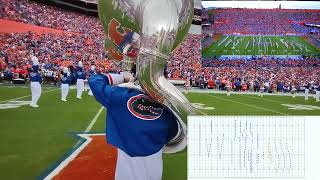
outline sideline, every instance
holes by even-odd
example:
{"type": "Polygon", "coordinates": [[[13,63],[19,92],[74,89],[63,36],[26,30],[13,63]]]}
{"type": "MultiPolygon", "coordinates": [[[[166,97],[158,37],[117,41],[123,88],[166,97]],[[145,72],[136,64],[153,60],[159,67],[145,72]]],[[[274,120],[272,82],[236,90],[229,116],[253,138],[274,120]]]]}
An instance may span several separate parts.
{"type": "Polygon", "coordinates": [[[92,128],[96,122],[102,112],[104,108],[103,106],[102,106],[91,121],[90,123],[85,130],[84,133],[88,133],[92,128]]]}
{"type": "Polygon", "coordinates": [[[77,157],[80,152],[92,141],[92,138],[89,136],[100,136],[105,134],[78,134],[78,135],[82,140],[83,143],[76,149],[69,154],[66,159],[65,159],[56,167],[55,167],[53,171],[52,171],[43,178],[43,180],[51,180],[65,168],[73,159],[77,157]]]}
{"type": "MultiPolygon", "coordinates": [[[[86,128],[84,132],[85,133],[89,133],[89,132],[92,128],[96,122],[102,112],[104,108],[103,105],[98,111],[90,122],[89,124],[86,128]]],[[[80,140],[72,147],[74,148],[78,146],[79,146],[79,145],[81,142],[81,140],[80,140]]]]}
{"type": "Polygon", "coordinates": [[[223,100],[232,102],[240,104],[251,107],[259,109],[266,111],[267,111],[283,115],[289,116],[289,114],[282,113],[277,111],[272,110],[260,107],[248,104],[236,101],[227,99],[220,97],[213,96],[209,94],[205,94],[208,96],[223,100]]]}
{"type": "MultiPolygon", "coordinates": [[[[2,101],[0,101],[0,103],[5,103],[5,102],[17,100],[22,99],[27,97],[31,97],[31,92],[30,95],[23,96],[16,98],[11,99],[2,101]]],[[[59,88],[54,88],[56,89],[52,89],[47,91],[44,91],[40,94],[46,94],[44,93],[51,92],[57,90],[59,90],[59,88]]]]}

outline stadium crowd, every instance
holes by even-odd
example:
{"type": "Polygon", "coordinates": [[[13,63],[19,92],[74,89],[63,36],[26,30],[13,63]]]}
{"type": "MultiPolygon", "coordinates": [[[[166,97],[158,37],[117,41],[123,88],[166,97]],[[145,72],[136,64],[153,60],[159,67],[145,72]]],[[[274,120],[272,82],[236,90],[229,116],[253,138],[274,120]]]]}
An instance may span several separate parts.
{"type": "Polygon", "coordinates": [[[32,32],[24,33],[0,33],[0,77],[8,79],[17,78],[27,78],[29,69],[31,65],[30,57],[32,53],[40,60],[42,67],[42,73],[44,77],[49,76],[45,79],[55,79],[61,70],[62,66],[69,66],[72,73],[78,61],[82,61],[86,71],[89,71],[91,65],[93,64],[107,71],[113,70],[117,70],[115,66],[106,56],[104,49],[104,35],[102,27],[97,17],[88,16],[74,11],[69,11],[56,7],[42,4],[27,0],[1,0],[0,7],[0,18],[10,20],[31,24],[39,26],[53,28],[67,32],[63,34],[50,33],[46,34],[37,34],[32,32]]]}
{"type": "MultiPolygon", "coordinates": [[[[235,60],[221,60],[214,58],[202,59],[204,73],[199,77],[195,78],[195,84],[202,84],[205,88],[209,83],[211,88],[225,89],[226,82],[230,82],[232,89],[237,90],[241,90],[243,84],[246,90],[250,89],[256,91],[263,85],[266,91],[273,89],[280,91],[287,91],[291,88],[302,89],[308,85],[318,85],[320,82],[320,69],[319,58],[307,58],[303,60],[293,60],[289,58],[278,59],[272,58],[260,58],[252,60],[237,59],[235,60]]],[[[209,33],[202,39],[202,48],[205,48],[214,42],[213,34],[264,35],[301,35],[315,46],[320,47],[320,33],[319,29],[308,24],[320,24],[320,10],[299,10],[277,9],[241,9],[235,8],[233,9],[221,9],[211,10],[214,15],[214,22],[212,25],[203,27],[205,33],[209,33]]]]}
{"type": "Polygon", "coordinates": [[[205,70],[203,77],[205,81],[213,80],[212,88],[224,89],[227,81],[229,81],[233,90],[247,90],[258,91],[262,85],[266,91],[271,91],[286,92],[293,88],[299,90],[303,90],[309,83],[309,86],[317,86],[320,81],[320,61],[317,59],[307,58],[303,60],[293,60],[289,59],[285,60],[281,59],[268,59],[260,58],[253,60],[245,60],[241,59],[237,60],[217,60],[206,62],[204,62],[205,70]]]}
{"type": "Polygon", "coordinates": [[[2,68],[5,77],[8,79],[17,78],[27,78],[28,74],[28,70],[31,66],[31,61],[30,59],[31,55],[35,55],[39,59],[42,64],[41,69],[44,76],[48,76],[48,79],[55,79],[61,70],[63,66],[71,67],[70,68],[72,72],[78,61],[82,61],[86,70],[89,71],[91,65],[93,64],[106,70],[111,70],[115,66],[105,56],[102,37],[95,39],[82,35],[70,34],[54,34],[50,33],[46,34],[38,34],[30,32],[28,33],[0,33],[0,71],[2,68]]]}
{"type": "MultiPolygon", "coordinates": [[[[57,34],[50,33],[46,34],[37,34],[32,32],[24,33],[0,33],[0,73],[1,77],[9,80],[16,78],[20,78],[24,79],[28,78],[28,70],[31,66],[30,55],[35,55],[39,60],[41,64],[42,75],[49,81],[56,82],[61,70],[63,66],[69,66],[72,73],[78,61],[82,61],[86,71],[88,72],[92,64],[101,68],[107,71],[118,71],[117,67],[107,58],[104,49],[104,36],[101,26],[97,17],[91,17],[76,12],[64,10],[60,8],[41,4],[27,0],[9,0],[1,0],[0,10],[0,18],[57,29],[73,33],[57,34]]],[[[196,70],[201,71],[200,54],[200,43],[201,36],[190,34],[182,46],[175,51],[171,56],[171,60],[168,64],[168,73],[171,78],[177,78],[196,70]]]]}
{"type": "Polygon", "coordinates": [[[211,10],[214,15],[214,23],[209,26],[203,27],[203,32],[209,33],[213,34],[213,29],[215,34],[230,34],[263,35],[299,35],[306,36],[309,42],[310,42],[319,48],[320,46],[320,29],[309,24],[320,24],[320,10],[303,10],[281,9],[244,9],[232,8],[230,9],[223,9],[211,10]]]}
{"type": "Polygon", "coordinates": [[[0,18],[3,19],[12,20],[25,23],[30,24],[62,30],[69,32],[75,32],[88,35],[103,36],[103,30],[101,25],[96,17],[88,16],[77,12],[65,10],[61,8],[50,6],[32,1],[28,0],[1,0],[0,7],[0,18]]]}
{"type": "Polygon", "coordinates": [[[168,67],[167,69],[169,78],[182,78],[186,79],[186,78],[191,76],[192,75],[199,75],[202,69],[201,60],[201,40],[202,36],[200,35],[192,34],[188,34],[188,35],[184,42],[171,54],[170,58],[170,62],[168,63],[168,67]]]}
{"type": "Polygon", "coordinates": [[[309,33],[309,30],[302,30],[306,27],[303,25],[310,23],[319,24],[320,22],[319,16],[320,12],[319,10],[299,10],[277,9],[244,9],[233,8],[229,9],[221,9],[213,10],[214,18],[215,22],[210,26],[205,27],[204,29],[209,29],[213,30],[218,34],[233,34],[237,33],[241,34],[270,35],[279,35],[309,33]]]}

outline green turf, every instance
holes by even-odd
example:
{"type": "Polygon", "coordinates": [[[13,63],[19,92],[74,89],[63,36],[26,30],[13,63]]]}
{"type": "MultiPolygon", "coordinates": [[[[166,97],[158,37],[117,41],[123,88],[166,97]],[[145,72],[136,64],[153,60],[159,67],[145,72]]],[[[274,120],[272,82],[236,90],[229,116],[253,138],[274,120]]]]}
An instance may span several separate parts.
{"type": "MultiPolygon", "coordinates": [[[[29,86],[23,86],[19,87],[15,86],[8,86],[5,88],[0,88],[0,104],[2,100],[3,101],[10,99],[14,99],[18,97],[25,96],[29,96],[31,91],[29,86]],[[9,94],[8,91],[8,90],[11,90],[9,94]],[[18,88],[20,90],[15,90],[18,88]]],[[[41,89],[44,91],[51,91],[52,89],[53,88],[49,88],[45,87],[41,89]]]]}
{"type": "MultiPolygon", "coordinates": [[[[79,132],[83,132],[86,128],[101,106],[96,102],[94,98],[85,93],[82,100],[75,99],[75,90],[71,90],[68,98],[68,102],[64,103],[60,101],[60,89],[43,93],[39,102],[40,107],[36,109],[25,106],[19,108],[13,109],[0,110],[0,122],[1,128],[0,135],[1,139],[0,154],[0,179],[21,180],[35,179],[41,175],[75,145],[77,141],[70,133],[79,132]]],[[[261,98],[256,95],[232,95],[228,97],[224,94],[219,94],[189,93],[186,95],[192,103],[201,103],[207,106],[214,107],[214,110],[201,110],[203,114],[212,115],[320,115],[320,110],[291,110],[280,104],[299,104],[310,105],[319,107],[320,103],[316,103],[314,97],[307,101],[300,97],[295,98],[284,96],[265,96],[261,98]]],[[[187,179],[187,155],[186,151],[171,155],[164,155],[164,167],[163,180],[183,180],[187,179]]],[[[30,89],[26,88],[17,88],[0,87],[0,96],[2,103],[6,100],[28,95],[30,89]]],[[[104,132],[106,111],[102,112],[94,126],[91,132],[104,132]]],[[[29,96],[18,100],[30,100],[29,96]]]]}
{"type": "Polygon", "coordinates": [[[313,97],[310,97],[308,101],[306,101],[301,96],[293,98],[290,96],[270,96],[266,95],[262,97],[255,95],[245,95],[233,94],[230,96],[226,96],[225,94],[203,93],[188,93],[187,96],[189,100],[193,103],[201,103],[208,107],[214,107],[215,109],[210,111],[206,110],[200,110],[204,113],[208,115],[320,115],[320,110],[296,110],[289,109],[281,104],[298,104],[315,106],[320,107],[320,102],[317,103],[313,97]]]}
{"type": "Polygon", "coordinates": [[[8,87],[6,88],[0,88],[0,101],[4,101],[9,99],[13,99],[18,97],[21,96],[25,96],[30,95],[30,89],[26,87],[21,88],[20,87],[18,91],[17,88],[18,87],[8,87]],[[8,91],[10,89],[12,90],[9,94],[8,91]]]}
{"type": "Polygon", "coordinates": [[[207,57],[219,56],[226,55],[276,55],[274,56],[281,55],[320,55],[320,50],[309,43],[301,37],[295,36],[221,36],[218,40],[207,48],[202,50],[202,56],[206,58],[207,57]]]}
{"type": "MultiPolygon", "coordinates": [[[[0,158],[0,169],[1,179],[34,179],[39,176],[56,161],[61,158],[64,153],[68,152],[77,141],[70,133],[83,131],[97,112],[100,106],[93,98],[87,95],[81,100],[75,99],[75,90],[70,90],[69,101],[63,104],[60,100],[60,90],[42,93],[39,103],[40,107],[36,109],[31,108],[28,106],[23,106],[19,108],[13,109],[0,110],[0,119],[1,128],[0,135],[1,139],[0,158]]],[[[20,88],[0,88],[2,93],[2,100],[6,97],[12,98],[11,93],[20,97],[26,95],[26,89],[20,88]]],[[[19,100],[30,100],[30,97],[27,97],[19,100]]]]}

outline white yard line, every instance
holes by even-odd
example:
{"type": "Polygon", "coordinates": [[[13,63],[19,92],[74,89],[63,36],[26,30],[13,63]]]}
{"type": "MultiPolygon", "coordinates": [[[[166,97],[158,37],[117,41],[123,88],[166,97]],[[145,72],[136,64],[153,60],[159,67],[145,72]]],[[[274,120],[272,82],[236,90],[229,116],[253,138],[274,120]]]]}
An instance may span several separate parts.
{"type": "Polygon", "coordinates": [[[287,114],[276,111],[264,108],[253,105],[248,104],[232,100],[227,99],[220,97],[213,96],[209,94],[205,94],[208,96],[213,97],[218,99],[222,99],[223,100],[232,102],[244,105],[246,106],[255,108],[267,111],[272,112],[283,115],[290,115],[288,114],[287,114]]]}
{"type": "Polygon", "coordinates": [[[89,125],[87,127],[84,132],[86,133],[90,132],[90,131],[96,122],[104,108],[105,107],[101,107],[94,117],[91,121],[89,125]]]}
{"type": "MultiPolygon", "coordinates": [[[[275,103],[285,104],[289,102],[285,102],[274,100],[264,98],[252,96],[247,96],[248,98],[257,99],[263,100],[275,103]]],[[[312,104],[312,101],[306,101],[302,103],[305,104],[312,105],[314,105],[309,103],[311,102],[312,104]]],[[[293,97],[292,99],[294,99],[293,97]]]]}
{"type": "Polygon", "coordinates": [[[50,180],[62,171],[81,151],[90,143],[92,139],[90,136],[95,136],[104,135],[104,133],[92,134],[85,134],[89,132],[91,132],[90,131],[96,122],[102,112],[104,108],[105,107],[101,107],[92,119],[89,124],[86,128],[84,132],[84,133],[78,134],[76,135],[86,139],[83,144],[82,144],[76,149],[75,149],[82,141],[83,140],[79,140],[73,147],[74,151],[64,160],[52,171],[43,179],[46,180],[50,180]]]}
{"type": "MultiPolygon", "coordinates": [[[[190,90],[186,90],[185,88],[178,87],[178,88],[181,92],[198,93],[205,93],[222,94],[226,94],[226,92],[225,90],[207,89],[191,88],[190,90]]],[[[293,95],[290,93],[263,93],[263,96],[283,96],[290,97],[293,95]]],[[[231,91],[230,94],[241,95],[256,95],[256,96],[260,94],[259,92],[239,92],[231,91]]],[[[296,97],[303,97],[305,96],[303,92],[298,92],[300,93],[296,93],[296,97]]],[[[309,97],[314,97],[314,95],[309,93],[309,97]]]]}
{"type": "Polygon", "coordinates": [[[92,140],[93,139],[89,136],[96,136],[105,135],[103,134],[78,134],[78,136],[79,136],[86,139],[84,143],[74,151],[64,160],[52,171],[43,179],[46,180],[50,180],[52,179],[61,171],[82,151],[92,140]]]}
{"type": "MultiPolygon", "coordinates": [[[[79,136],[86,139],[84,143],[79,146],[75,151],[64,160],[51,172],[43,179],[46,180],[50,180],[66,167],[86,146],[90,143],[92,139],[90,136],[104,135],[103,133],[99,134],[85,134],[89,132],[91,132],[90,131],[96,122],[102,112],[104,108],[105,107],[101,107],[90,122],[83,134],[76,134],[79,136]]],[[[72,147],[75,148],[83,141],[80,140],[72,147]]]]}
{"type": "Polygon", "coordinates": [[[196,108],[195,108],[197,112],[201,113],[202,115],[209,116],[207,114],[196,108]]]}
{"type": "Polygon", "coordinates": [[[263,100],[275,103],[281,103],[282,104],[286,102],[275,101],[275,100],[266,99],[262,97],[259,97],[247,96],[248,98],[255,99],[263,100]]]}
{"type": "MultiPolygon", "coordinates": [[[[31,97],[31,93],[30,95],[23,96],[16,98],[11,99],[2,101],[0,101],[0,103],[5,103],[5,102],[17,100],[22,99],[27,97],[31,97]]],[[[49,92],[50,92],[60,89],[58,88],[50,90],[47,91],[43,91],[42,94],[49,92]]]]}
{"type": "MultiPolygon", "coordinates": [[[[103,105],[98,111],[90,122],[86,129],[85,129],[84,133],[86,133],[90,132],[92,128],[96,122],[104,108],[103,105]]],[[[81,143],[80,139],[73,147],[74,148],[80,144],[78,143],[81,143]]]]}

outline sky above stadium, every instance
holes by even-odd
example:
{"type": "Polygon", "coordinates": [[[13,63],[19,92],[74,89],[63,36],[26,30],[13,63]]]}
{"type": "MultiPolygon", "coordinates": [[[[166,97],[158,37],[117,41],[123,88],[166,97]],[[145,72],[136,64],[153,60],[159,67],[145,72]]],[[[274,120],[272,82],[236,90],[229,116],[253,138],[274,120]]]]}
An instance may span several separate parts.
{"type": "Polygon", "coordinates": [[[320,9],[320,2],[314,1],[202,1],[202,4],[204,8],[213,7],[218,7],[239,8],[256,8],[261,9],[259,8],[267,9],[278,8],[280,3],[282,9],[320,9]]]}

